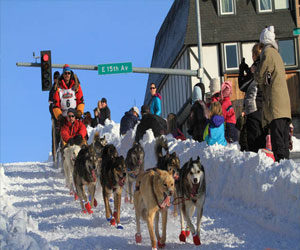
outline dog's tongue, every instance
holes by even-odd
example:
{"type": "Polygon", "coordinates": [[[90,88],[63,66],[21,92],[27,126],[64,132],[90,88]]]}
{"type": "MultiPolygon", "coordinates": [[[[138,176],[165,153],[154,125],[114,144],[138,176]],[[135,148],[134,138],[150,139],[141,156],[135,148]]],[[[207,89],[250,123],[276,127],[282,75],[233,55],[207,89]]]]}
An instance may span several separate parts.
{"type": "Polygon", "coordinates": [[[120,178],[119,181],[119,186],[121,186],[122,187],[125,183],[125,178],[120,178]]]}
{"type": "Polygon", "coordinates": [[[161,208],[169,207],[170,205],[170,196],[166,196],[166,197],[162,203],[160,205],[161,208]]]}
{"type": "Polygon", "coordinates": [[[96,175],[95,170],[92,170],[92,175],[94,183],[97,179],[96,175]]]}

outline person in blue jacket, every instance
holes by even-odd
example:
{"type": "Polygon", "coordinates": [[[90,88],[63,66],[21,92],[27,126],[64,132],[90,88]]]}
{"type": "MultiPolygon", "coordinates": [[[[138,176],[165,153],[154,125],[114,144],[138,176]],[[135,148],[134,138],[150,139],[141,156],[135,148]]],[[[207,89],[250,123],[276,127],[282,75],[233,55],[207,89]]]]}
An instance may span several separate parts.
{"type": "Polygon", "coordinates": [[[225,133],[224,120],[221,103],[217,101],[211,104],[210,109],[210,117],[211,117],[209,122],[205,129],[204,133],[203,138],[207,143],[209,145],[213,145],[217,143],[221,145],[226,146],[227,142],[225,138],[225,133]]]}
{"type": "Polygon", "coordinates": [[[139,116],[139,109],[135,106],[128,110],[130,111],[125,112],[124,116],[121,118],[120,127],[120,135],[125,135],[128,130],[133,129],[137,122],[138,122],[139,116]]]}
{"type": "Polygon", "coordinates": [[[152,97],[150,107],[150,113],[153,114],[160,116],[161,116],[161,96],[160,94],[156,92],[156,87],[155,83],[151,83],[150,86],[150,92],[152,97]]]}

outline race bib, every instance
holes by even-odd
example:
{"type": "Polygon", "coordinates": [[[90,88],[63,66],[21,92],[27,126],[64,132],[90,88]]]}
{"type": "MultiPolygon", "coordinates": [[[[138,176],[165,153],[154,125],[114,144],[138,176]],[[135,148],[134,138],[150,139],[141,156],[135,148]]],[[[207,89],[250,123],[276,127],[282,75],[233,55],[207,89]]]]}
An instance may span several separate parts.
{"type": "Polygon", "coordinates": [[[76,109],[76,98],[75,91],[71,89],[60,89],[59,93],[61,102],[61,106],[62,114],[65,118],[67,115],[67,110],[70,108],[72,108],[76,109]]]}

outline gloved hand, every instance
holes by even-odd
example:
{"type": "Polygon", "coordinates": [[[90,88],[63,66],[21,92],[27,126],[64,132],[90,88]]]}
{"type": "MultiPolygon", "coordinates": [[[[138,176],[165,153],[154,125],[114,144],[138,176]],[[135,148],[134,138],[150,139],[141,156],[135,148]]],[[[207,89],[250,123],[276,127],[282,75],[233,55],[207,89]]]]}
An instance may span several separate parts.
{"type": "Polygon", "coordinates": [[[79,110],[77,110],[76,118],[77,117],[79,119],[83,118],[82,117],[82,112],[79,110]]]}
{"type": "Polygon", "coordinates": [[[68,145],[70,145],[71,146],[75,144],[74,140],[75,142],[74,138],[70,138],[68,141],[68,145]]]}
{"type": "Polygon", "coordinates": [[[81,144],[83,139],[81,135],[76,135],[74,138],[73,136],[74,144],[79,145],[81,144]]]}
{"type": "Polygon", "coordinates": [[[241,64],[240,63],[239,67],[240,72],[248,71],[246,70],[250,68],[249,67],[245,62],[245,58],[243,58],[241,64]]]}

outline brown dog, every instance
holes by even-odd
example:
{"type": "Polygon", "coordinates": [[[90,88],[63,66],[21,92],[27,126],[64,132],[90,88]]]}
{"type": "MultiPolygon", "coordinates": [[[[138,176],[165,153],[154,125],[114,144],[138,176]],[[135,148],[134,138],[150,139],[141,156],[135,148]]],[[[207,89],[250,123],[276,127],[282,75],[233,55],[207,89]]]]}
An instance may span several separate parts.
{"type": "Polygon", "coordinates": [[[141,235],[140,224],[140,217],[142,217],[147,223],[150,236],[151,240],[152,249],[156,248],[156,240],[157,239],[159,247],[164,247],[166,239],[167,211],[168,206],[170,206],[170,196],[172,196],[174,192],[174,180],[170,174],[166,171],[158,169],[154,170],[150,170],[142,173],[137,177],[136,184],[136,189],[134,195],[134,202],[136,218],[136,222],[137,232],[135,236],[136,243],[140,243],[142,239],[141,235]],[[161,212],[162,216],[162,237],[160,237],[158,223],[158,212],[161,212]],[[155,239],[153,228],[153,222],[155,216],[155,230],[156,239],[155,239]]]}
{"type": "Polygon", "coordinates": [[[126,168],[125,161],[123,156],[118,156],[117,151],[113,144],[109,144],[104,147],[102,157],[101,177],[100,180],[102,188],[104,202],[105,204],[106,218],[113,226],[117,222],[117,229],[123,229],[123,227],[120,223],[120,216],[121,198],[122,190],[126,180],[126,168]],[[113,214],[109,204],[109,198],[112,193],[114,194],[114,212],[113,214]]]}
{"type": "Polygon", "coordinates": [[[87,212],[91,214],[94,212],[90,209],[98,204],[94,198],[97,179],[96,172],[97,174],[97,158],[94,149],[92,145],[87,146],[83,145],[82,149],[79,152],[75,162],[73,176],[74,184],[78,195],[80,199],[82,210],[85,214],[87,212]],[[84,186],[88,187],[89,194],[91,195],[91,206],[88,200],[84,190],[84,186]]]}

